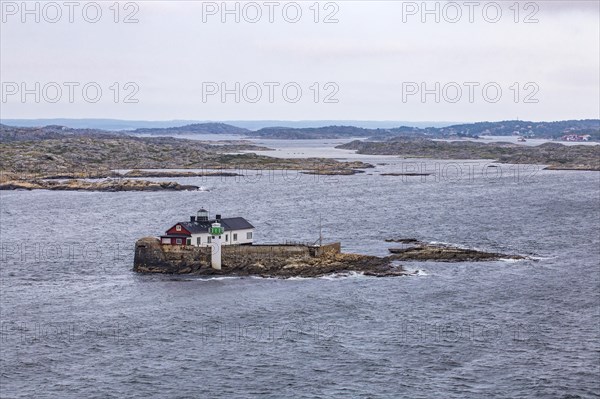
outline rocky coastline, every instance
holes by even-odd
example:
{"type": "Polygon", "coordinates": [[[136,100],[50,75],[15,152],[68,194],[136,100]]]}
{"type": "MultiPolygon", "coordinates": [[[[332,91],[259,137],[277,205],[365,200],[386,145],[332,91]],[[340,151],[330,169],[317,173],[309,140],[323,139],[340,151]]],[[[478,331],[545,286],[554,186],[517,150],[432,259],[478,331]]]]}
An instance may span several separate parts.
{"type": "Polygon", "coordinates": [[[469,141],[455,141],[451,142],[435,141],[423,138],[407,138],[403,137],[382,141],[361,141],[357,140],[337,146],[336,148],[354,150],[359,154],[376,155],[395,155],[410,158],[426,158],[450,160],[454,159],[465,160],[488,159],[499,163],[518,164],[534,164],[545,165],[547,170],[563,170],[600,171],[600,145],[565,145],[557,143],[547,143],[537,146],[526,146],[502,142],[490,143],[484,143],[469,141]]]}
{"type": "Polygon", "coordinates": [[[2,125],[0,129],[0,151],[3,155],[0,159],[0,190],[34,190],[38,189],[55,190],[122,191],[195,190],[198,186],[184,185],[174,182],[151,182],[136,179],[143,178],[211,177],[217,176],[233,177],[261,171],[293,170],[299,173],[310,173],[332,175],[350,175],[374,166],[358,161],[342,162],[327,158],[284,159],[260,155],[248,151],[263,151],[269,148],[238,141],[230,142],[207,142],[169,137],[136,137],[93,130],[89,131],[57,128],[15,128],[2,125]],[[129,170],[123,174],[118,170],[129,170]],[[105,179],[100,182],[93,179],[105,179]]]}
{"type": "Polygon", "coordinates": [[[44,180],[35,179],[31,180],[11,180],[0,182],[0,190],[36,190],[81,191],[115,192],[122,191],[196,191],[200,187],[193,185],[183,185],[176,182],[155,182],[143,180],[117,179],[109,179],[94,181],[88,181],[75,179],[61,180],[44,180]]]}

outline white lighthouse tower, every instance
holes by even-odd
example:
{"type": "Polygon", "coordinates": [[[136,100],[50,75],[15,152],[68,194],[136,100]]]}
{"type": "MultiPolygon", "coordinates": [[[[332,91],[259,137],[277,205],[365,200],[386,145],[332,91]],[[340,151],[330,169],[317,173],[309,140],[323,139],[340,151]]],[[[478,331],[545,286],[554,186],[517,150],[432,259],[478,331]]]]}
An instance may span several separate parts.
{"type": "Polygon", "coordinates": [[[212,268],[217,270],[221,270],[221,237],[223,233],[223,229],[218,219],[214,224],[213,222],[210,228],[209,227],[209,232],[211,236],[212,251],[211,252],[211,264],[212,268]]]}

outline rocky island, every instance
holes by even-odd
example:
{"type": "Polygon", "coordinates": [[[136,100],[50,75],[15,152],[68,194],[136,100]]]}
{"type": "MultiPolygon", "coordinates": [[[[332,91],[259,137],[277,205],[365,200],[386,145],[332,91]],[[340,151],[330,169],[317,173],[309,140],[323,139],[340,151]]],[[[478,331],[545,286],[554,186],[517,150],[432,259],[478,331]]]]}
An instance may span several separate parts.
{"type": "Polygon", "coordinates": [[[141,273],[190,274],[205,276],[219,276],[223,275],[273,277],[283,278],[298,277],[317,277],[333,274],[361,273],[368,276],[382,277],[403,276],[415,274],[399,265],[397,261],[429,261],[460,262],[493,261],[503,259],[526,259],[518,255],[507,255],[417,242],[404,250],[392,251],[392,255],[383,257],[355,254],[342,253],[340,243],[333,243],[319,246],[303,245],[286,245],[282,244],[262,245],[222,246],[222,267],[219,271],[211,268],[211,247],[205,247],[161,245],[159,239],[154,237],[144,237],[135,243],[134,271],[141,273]]]}
{"type": "Polygon", "coordinates": [[[490,159],[501,163],[524,164],[540,164],[547,165],[547,169],[560,170],[585,170],[600,171],[600,145],[565,145],[557,143],[547,143],[537,146],[526,146],[508,143],[485,143],[469,141],[456,141],[452,142],[436,141],[423,138],[409,138],[404,137],[380,141],[361,141],[357,140],[335,147],[342,149],[356,150],[358,154],[381,155],[396,155],[409,158],[458,159],[462,160],[475,159],[490,159]]]}
{"type": "Polygon", "coordinates": [[[361,272],[373,276],[401,276],[411,274],[399,266],[392,265],[390,259],[373,256],[341,253],[339,242],[320,246],[275,244],[271,245],[222,246],[222,267],[219,271],[210,267],[211,247],[173,246],[161,245],[160,241],[152,236],[137,240],[135,247],[134,271],[142,273],[189,274],[210,276],[221,275],[275,277],[287,278],[292,277],[317,277],[337,273],[361,272]]]}

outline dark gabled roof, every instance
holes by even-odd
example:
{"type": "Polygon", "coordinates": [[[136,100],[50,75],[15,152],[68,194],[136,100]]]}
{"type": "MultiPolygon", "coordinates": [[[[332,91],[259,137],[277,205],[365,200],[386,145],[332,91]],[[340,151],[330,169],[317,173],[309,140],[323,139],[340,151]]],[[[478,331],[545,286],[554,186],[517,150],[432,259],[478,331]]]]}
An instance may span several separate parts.
{"type": "Polygon", "coordinates": [[[183,222],[177,223],[180,225],[191,233],[193,234],[204,233],[208,233],[208,231],[211,225],[211,221],[201,221],[199,222],[183,222]]]}
{"type": "MultiPolygon", "coordinates": [[[[242,217],[235,217],[233,218],[224,218],[220,219],[221,226],[223,227],[224,231],[238,230],[245,229],[251,229],[255,228],[247,220],[242,217]]],[[[208,233],[208,231],[211,226],[216,220],[213,220],[206,221],[184,222],[177,223],[190,232],[190,233],[195,234],[208,233]]]]}
{"type": "Polygon", "coordinates": [[[221,224],[224,228],[225,231],[230,230],[252,229],[255,227],[250,224],[247,220],[242,217],[236,217],[230,218],[221,219],[221,224]]]}

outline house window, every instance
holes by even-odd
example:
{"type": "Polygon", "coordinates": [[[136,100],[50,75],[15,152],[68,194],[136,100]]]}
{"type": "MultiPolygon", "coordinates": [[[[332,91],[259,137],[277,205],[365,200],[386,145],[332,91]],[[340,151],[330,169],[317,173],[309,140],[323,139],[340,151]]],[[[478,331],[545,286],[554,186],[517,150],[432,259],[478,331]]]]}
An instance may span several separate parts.
{"type": "Polygon", "coordinates": [[[207,241],[207,243],[211,243],[212,241],[212,237],[210,236],[208,236],[207,241]]]}
{"type": "Polygon", "coordinates": [[[176,225],[176,231],[181,231],[181,226],[180,225],[176,225]]]}
{"type": "Polygon", "coordinates": [[[228,239],[228,234],[226,234],[225,236],[225,240],[227,243],[228,239]]]}
{"type": "Polygon", "coordinates": [[[186,245],[191,245],[191,238],[187,238],[186,241],[186,245]]]}
{"type": "Polygon", "coordinates": [[[247,239],[252,239],[253,234],[252,232],[248,232],[247,235],[247,239]]]}
{"type": "Polygon", "coordinates": [[[201,237],[197,237],[197,246],[200,246],[201,244],[201,237]]]}
{"type": "Polygon", "coordinates": [[[237,241],[237,233],[234,233],[233,236],[233,241],[237,241]]]}
{"type": "Polygon", "coordinates": [[[177,238],[176,240],[176,244],[180,245],[182,244],[182,240],[181,238],[177,238]]]}

